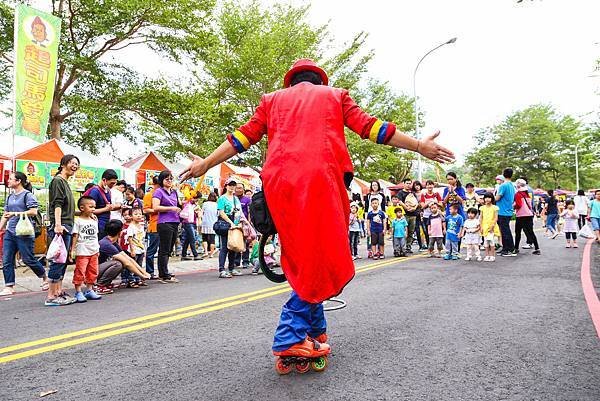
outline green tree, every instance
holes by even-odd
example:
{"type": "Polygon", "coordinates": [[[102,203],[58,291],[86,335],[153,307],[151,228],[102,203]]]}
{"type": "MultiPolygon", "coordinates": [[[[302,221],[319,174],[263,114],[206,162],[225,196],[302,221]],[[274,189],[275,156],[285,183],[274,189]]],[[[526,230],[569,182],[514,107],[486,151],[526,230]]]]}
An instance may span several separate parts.
{"type": "MultiPolygon", "coordinates": [[[[364,140],[354,133],[347,130],[346,136],[349,150],[352,157],[357,176],[365,180],[370,181],[381,178],[393,182],[399,182],[405,177],[410,175],[413,162],[416,158],[415,153],[376,144],[368,140],[364,140]]],[[[411,132],[415,129],[414,106],[414,99],[407,96],[394,94],[388,84],[371,80],[366,86],[357,91],[354,97],[364,110],[383,120],[394,122],[399,130],[406,132],[411,132]]]]}
{"type": "MultiPolygon", "coordinates": [[[[164,123],[164,119],[139,114],[136,102],[151,102],[156,90],[162,91],[166,89],[153,82],[146,82],[140,74],[128,69],[124,63],[115,61],[111,56],[121,54],[124,58],[127,48],[143,44],[163,56],[178,61],[182,54],[200,50],[191,46],[201,47],[212,39],[210,28],[211,17],[215,0],[173,0],[157,4],[144,0],[48,0],[52,13],[62,19],[62,27],[56,86],[50,117],[49,137],[64,138],[83,147],[95,150],[118,134],[134,139],[139,119],[150,118],[164,123]]],[[[1,1],[0,12],[2,18],[0,39],[0,89],[10,84],[8,71],[12,69],[11,50],[13,46],[13,35],[11,27],[14,19],[14,1],[1,1]]]]}
{"type": "MultiPolygon", "coordinates": [[[[192,152],[202,155],[208,154],[224,139],[225,135],[249,119],[263,94],[282,88],[283,77],[294,61],[300,58],[311,58],[316,60],[328,71],[331,83],[339,87],[354,88],[365,71],[373,52],[364,50],[365,34],[360,32],[339,52],[326,56],[326,45],[333,39],[324,26],[315,27],[307,22],[308,7],[294,7],[279,5],[264,9],[258,2],[251,2],[245,6],[235,3],[224,3],[215,18],[214,39],[210,45],[203,48],[195,43],[191,47],[203,50],[194,56],[198,64],[195,74],[196,80],[192,89],[181,98],[181,103],[187,105],[186,118],[192,128],[179,132],[166,130],[163,124],[150,124],[146,128],[148,144],[160,143],[160,152],[171,157],[179,153],[192,152]]],[[[266,141],[262,141],[243,155],[245,163],[254,166],[262,165],[265,159],[267,146],[266,141]]],[[[148,107],[170,102],[156,99],[148,107]]],[[[162,94],[172,96],[166,89],[162,94]]]]}
{"type": "Polygon", "coordinates": [[[530,185],[543,188],[575,188],[575,166],[574,151],[578,144],[581,188],[597,185],[600,177],[599,167],[598,127],[585,127],[573,117],[560,115],[549,105],[535,105],[509,115],[499,124],[482,130],[476,136],[477,148],[466,156],[466,164],[475,180],[482,185],[492,183],[495,176],[507,167],[513,168],[516,174],[528,177],[530,185]]]}

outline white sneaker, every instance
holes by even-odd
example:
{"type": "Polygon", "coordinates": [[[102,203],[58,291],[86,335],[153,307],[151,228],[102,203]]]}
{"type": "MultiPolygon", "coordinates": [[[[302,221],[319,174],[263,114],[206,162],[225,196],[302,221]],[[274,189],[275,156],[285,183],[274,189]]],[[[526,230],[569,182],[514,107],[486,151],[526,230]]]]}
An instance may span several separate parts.
{"type": "Polygon", "coordinates": [[[557,232],[555,232],[554,235],[551,236],[550,239],[554,239],[560,234],[557,232]]]}
{"type": "Polygon", "coordinates": [[[471,258],[472,257],[468,256],[463,260],[468,261],[472,260],[471,259],[471,258]]]}
{"type": "Polygon", "coordinates": [[[531,249],[532,247],[533,246],[529,244],[525,244],[527,245],[522,246],[522,249],[531,249]]]}
{"type": "Polygon", "coordinates": [[[483,261],[482,260],[482,259],[479,255],[479,258],[478,256],[476,260],[479,262],[483,261]]]}
{"type": "Polygon", "coordinates": [[[489,262],[490,260],[490,256],[484,256],[486,257],[482,260],[485,262],[489,262]]]}
{"type": "Polygon", "coordinates": [[[492,262],[496,261],[495,260],[495,256],[491,256],[489,261],[492,262]]]}

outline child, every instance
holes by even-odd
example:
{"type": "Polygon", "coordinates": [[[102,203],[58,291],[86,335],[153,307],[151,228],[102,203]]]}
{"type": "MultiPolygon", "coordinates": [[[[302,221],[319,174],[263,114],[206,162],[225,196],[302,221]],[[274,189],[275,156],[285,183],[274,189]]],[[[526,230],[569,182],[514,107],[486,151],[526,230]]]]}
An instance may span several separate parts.
{"type": "Polygon", "coordinates": [[[495,261],[496,247],[495,238],[500,236],[499,228],[497,224],[498,214],[499,209],[494,203],[494,195],[488,192],[484,196],[484,204],[480,209],[480,222],[482,235],[484,239],[485,255],[484,262],[490,262],[495,261]]]}
{"type": "MultiPolygon", "coordinates": [[[[400,200],[398,196],[396,195],[392,195],[391,200],[391,204],[387,206],[385,212],[387,216],[388,222],[388,230],[391,230],[391,222],[396,218],[396,214],[395,210],[399,207],[401,208],[401,206],[399,206],[400,200]]],[[[390,232],[390,237],[393,237],[393,232],[390,232]]]]}
{"type": "Polygon", "coordinates": [[[588,220],[591,222],[592,228],[595,232],[596,236],[596,242],[600,243],[600,190],[595,190],[595,197],[590,203],[588,209],[588,220]]]}
{"type": "MultiPolygon", "coordinates": [[[[254,275],[263,274],[260,267],[259,252],[259,241],[256,239],[251,242],[252,251],[249,256],[249,260],[253,267],[251,274],[254,275]]],[[[268,239],[265,245],[264,254],[265,265],[266,264],[268,268],[272,269],[279,265],[274,257],[275,248],[271,239],[268,239]]]]}
{"type": "Polygon", "coordinates": [[[407,221],[403,214],[403,209],[400,207],[396,207],[395,212],[396,218],[392,222],[393,241],[394,255],[396,257],[403,257],[407,255],[404,252],[406,244],[406,239],[408,222],[407,221]]]}
{"type": "MultiPolygon", "coordinates": [[[[119,240],[119,246],[127,255],[133,259],[136,256],[129,252],[130,247],[128,238],[127,233],[130,225],[133,219],[131,213],[133,209],[122,209],[122,215],[124,222],[120,235],[119,240]]],[[[120,288],[139,288],[139,278],[131,274],[129,270],[123,269],[121,276],[121,281],[120,288]]]]}
{"type": "MultiPolygon", "coordinates": [[[[131,210],[132,219],[126,230],[126,241],[128,245],[128,252],[138,265],[141,267],[144,259],[145,250],[144,239],[146,235],[144,225],[145,220],[143,212],[141,208],[135,207],[131,210]]],[[[143,280],[137,284],[145,286],[146,284],[143,280]]],[[[138,281],[136,276],[136,282],[138,281]]]]}
{"type": "Polygon", "coordinates": [[[367,235],[371,237],[371,246],[372,256],[374,260],[379,259],[384,259],[384,233],[386,230],[386,225],[387,219],[385,213],[379,209],[379,199],[374,197],[371,201],[371,210],[367,215],[367,235]]]}
{"type": "Polygon", "coordinates": [[[566,210],[563,211],[560,216],[564,219],[564,231],[566,239],[566,248],[579,248],[576,242],[578,229],[578,222],[579,216],[575,209],[575,203],[571,200],[567,200],[565,206],[566,204],[566,210]]]}
{"type": "Polygon", "coordinates": [[[467,247],[467,252],[465,261],[470,261],[474,256],[478,262],[482,260],[479,247],[481,240],[481,225],[479,219],[477,219],[478,211],[476,208],[469,208],[467,211],[467,219],[464,223],[462,234],[463,238],[463,242],[467,247]]]}
{"type": "Polygon", "coordinates": [[[75,259],[75,268],[72,282],[74,284],[76,293],[75,298],[76,302],[81,303],[91,300],[98,300],[103,298],[93,290],[93,286],[96,281],[98,274],[98,255],[99,251],[98,234],[98,222],[94,215],[95,205],[95,200],[88,196],[80,196],[77,205],[81,215],[74,220],[71,250],[72,259],[75,259]],[[87,290],[82,293],[82,284],[85,283],[87,290]]]}
{"type": "Polygon", "coordinates": [[[444,258],[446,260],[458,260],[459,249],[458,246],[459,241],[462,237],[462,228],[464,224],[464,220],[462,216],[458,214],[459,206],[453,203],[450,207],[450,215],[446,219],[446,247],[447,253],[444,258]]]}
{"type": "Polygon", "coordinates": [[[361,232],[361,236],[362,238],[366,237],[365,230],[365,211],[362,202],[358,201],[358,207],[357,216],[360,224],[361,232]]]}
{"type": "Polygon", "coordinates": [[[421,194],[420,201],[420,205],[423,212],[422,221],[423,224],[426,238],[426,242],[429,243],[429,234],[428,229],[429,221],[429,217],[431,214],[430,204],[433,202],[441,203],[442,201],[441,197],[438,192],[434,192],[435,183],[431,180],[426,180],[426,191],[421,194]]]}
{"type": "Polygon", "coordinates": [[[441,257],[441,253],[443,248],[443,238],[446,232],[445,217],[439,212],[439,205],[435,200],[428,203],[431,214],[429,216],[428,231],[429,239],[428,246],[430,257],[441,257]],[[434,246],[437,245],[437,255],[434,251],[434,246]]]}
{"type": "Polygon", "coordinates": [[[352,259],[355,260],[359,258],[358,251],[358,243],[361,231],[360,224],[357,213],[358,213],[358,206],[354,201],[351,205],[350,210],[351,210],[349,220],[349,243],[352,256],[352,259]]]}

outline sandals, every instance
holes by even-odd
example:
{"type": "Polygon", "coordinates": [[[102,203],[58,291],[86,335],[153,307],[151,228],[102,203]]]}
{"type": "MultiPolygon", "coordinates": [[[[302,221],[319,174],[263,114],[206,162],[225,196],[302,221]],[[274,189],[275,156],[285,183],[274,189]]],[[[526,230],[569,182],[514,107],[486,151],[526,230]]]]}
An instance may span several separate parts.
{"type": "Polygon", "coordinates": [[[139,288],[139,284],[137,282],[131,281],[132,282],[128,282],[126,286],[128,288],[139,288]]]}
{"type": "Polygon", "coordinates": [[[49,283],[46,281],[44,281],[40,286],[42,291],[48,291],[49,287],[49,283]]]}

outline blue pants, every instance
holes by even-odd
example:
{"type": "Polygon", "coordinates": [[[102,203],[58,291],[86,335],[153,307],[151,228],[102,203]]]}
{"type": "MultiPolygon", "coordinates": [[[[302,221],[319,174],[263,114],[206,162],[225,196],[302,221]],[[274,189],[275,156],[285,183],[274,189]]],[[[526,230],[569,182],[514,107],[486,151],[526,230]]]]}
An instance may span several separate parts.
{"type": "Polygon", "coordinates": [[[315,338],[326,331],[326,322],[322,303],[314,304],[306,302],[299,298],[295,291],[292,291],[290,298],[282,308],[280,321],[275,333],[273,347],[273,351],[283,351],[289,348],[293,345],[302,342],[308,336],[315,338]]]}
{"type": "Polygon", "coordinates": [[[557,230],[557,226],[556,228],[558,218],[558,214],[548,214],[547,217],[546,225],[547,227],[551,232],[553,235],[557,230]]]}
{"type": "Polygon", "coordinates": [[[159,237],[158,233],[147,233],[148,245],[146,251],[146,272],[149,274],[154,275],[154,258],[157,252],[159,245],[159,237]]]}
{"type": "Polygon", "coordinates": [[[34,237],[18,236],[7,230],[4,235],[3,248],[3,272],[5,284],[7,286],[13,286],[15,283],[15,260],[16,252],[19,251],[22,259],[25,264],[32,269],[35,274],[40,278],[45,277],[45,267],[34,256],[33,250],[34,244],[34,237]]]}

